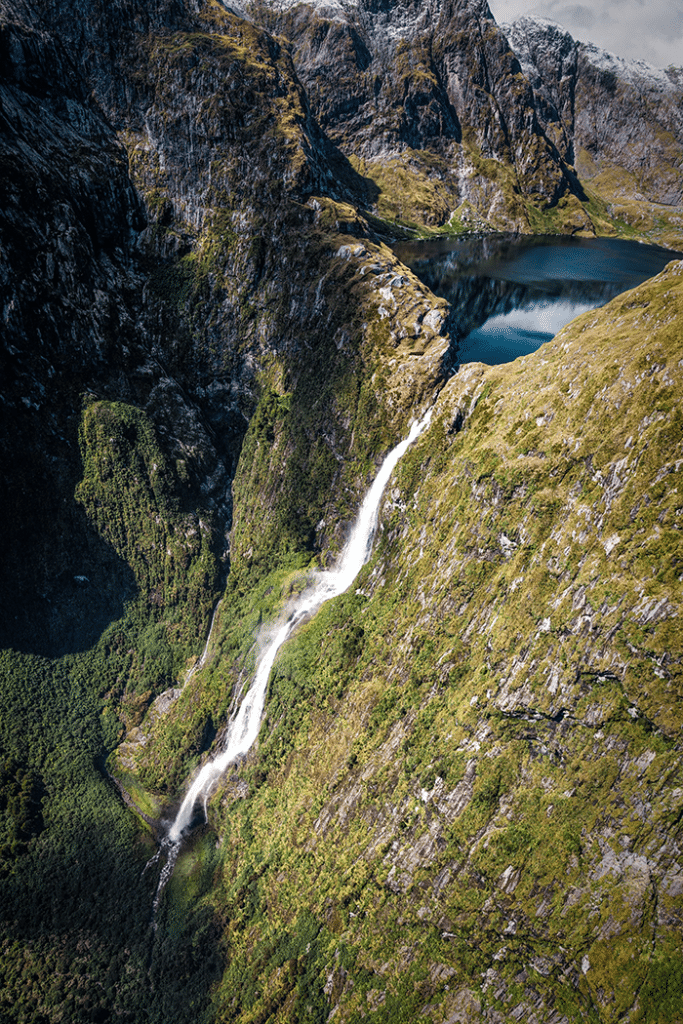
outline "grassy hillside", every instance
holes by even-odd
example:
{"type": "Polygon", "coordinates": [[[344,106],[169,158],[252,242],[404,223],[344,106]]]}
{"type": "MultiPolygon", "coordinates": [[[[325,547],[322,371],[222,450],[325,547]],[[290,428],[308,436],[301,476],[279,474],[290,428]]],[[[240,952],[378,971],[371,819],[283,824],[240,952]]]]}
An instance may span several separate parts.
{"type": "MultiPolygon", "coordinates": [[[[680,513],[682,264],[672,264],[661,276],[574,322],[540,352],[503,367],[466,367],[441,391],[431,428],[404,458],[386,495],[379,543],[355,590],[327,606],[289,642],[276,663],[259,746],[210,804],[211,830],[184,854],[166,903],[209,907],[221,922],[227,969],[214,994],[214,1020],[247,1022],[313,1020],[376,1021],[567,1020],[674,1022],[679,1016],[681,981],[681,747],[680,513]]],[[[222,617],[207,683],[233,664],[235,681],[246,679],[251,625],[273,612],[294,581],[274,575],[222,617]]]]}

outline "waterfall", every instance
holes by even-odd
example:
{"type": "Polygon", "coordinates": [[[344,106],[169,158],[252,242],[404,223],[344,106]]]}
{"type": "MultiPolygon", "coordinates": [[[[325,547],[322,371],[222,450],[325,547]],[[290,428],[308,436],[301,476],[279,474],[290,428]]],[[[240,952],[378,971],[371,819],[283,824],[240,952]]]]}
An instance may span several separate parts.
{"type": "Polygon", "coordinates": [[[334,568],[313,573],[306,589],[288,608],[286,621],[272,630],[261,651],[252,685],[245,696],[235,717],[229,725],[224,749],[201,768],[185,797],[167,836],[167,846],[177,847],[184,832],[191,823],[197,804],[202,802],[206,815],[206,803],[214,785],[230,764],[250,749],[259,732],[270,673],[277,653],[299,623],[316,612],[327,601],[345,592],[350,586],[370,555],[382,494],[394,468],[407,449],[427,426],[431,417],[431,408],[419,422],[414,422],[407,437],[387,455],[365,498],[349,537],[334,568]]]}
{"type": "Polygon", "coordinates": [[[207,661],[214,627],[217,614],[221,604],[221,600],[218,600],[213,610],[205,644],[203,651],[200,657],[190,669],[187,673],[185,679],[185,685],[193,677],[195,673],[201,669],[207,661]]]}

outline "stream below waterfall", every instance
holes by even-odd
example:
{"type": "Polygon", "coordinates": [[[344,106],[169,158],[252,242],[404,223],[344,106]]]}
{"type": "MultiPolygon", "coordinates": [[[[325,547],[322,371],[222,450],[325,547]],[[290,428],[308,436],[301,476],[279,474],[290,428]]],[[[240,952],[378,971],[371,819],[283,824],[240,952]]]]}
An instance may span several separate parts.
{"type": "Polygon", "coordinates": [[[458,240],[440,239],[395,244],[394,252],[435,293],[451,303],[450,327],[453,339],[458,344],[458,363],[481,362],[491,365],[504,363],[534,351],[579,314],[607,303],[612,298],[660,272],[669,261],[683,258],[683,254],[657,246],[613,238],[579,238],[571,236],[535,236],[488,235],[467,237],[458,240]]]}

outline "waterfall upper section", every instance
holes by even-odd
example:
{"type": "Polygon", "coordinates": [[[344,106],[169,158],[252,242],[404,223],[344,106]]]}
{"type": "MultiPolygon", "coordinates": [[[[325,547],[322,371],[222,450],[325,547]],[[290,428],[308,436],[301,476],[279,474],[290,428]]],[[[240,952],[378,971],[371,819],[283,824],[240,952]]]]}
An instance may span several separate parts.
{"type": "Polygon", "coordinates": [[[191,825],[196,805],[203,801],[204,808],[214,785],[230,764],[248,752],[258,736],[271,670],[278,652],[300,622],[315,614],[325,602],[345,592],[351,585],[370,556],[380,502],[387,483],[399,460],[430,422],[431,408],[420,420],[413,423],[407,437],[391,450],[384,460],[364,500],[346,543],[334,569],[312,573],[309,584],[299,597],[287,607],[282,620],[262,635],[262,646],[253,681],[228,729],[224,750],[202,767],[192,784],[169,831],[168,838],[173,845],[180,841],[185,830],[191,825]]]}

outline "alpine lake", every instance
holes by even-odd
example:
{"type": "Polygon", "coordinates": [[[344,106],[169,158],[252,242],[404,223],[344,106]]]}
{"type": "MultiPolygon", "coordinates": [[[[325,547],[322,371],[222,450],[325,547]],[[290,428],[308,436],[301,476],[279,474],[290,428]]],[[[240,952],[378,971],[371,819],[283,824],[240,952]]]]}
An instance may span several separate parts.
{"type": "Polygon", "coordinates": [[[572,319],[584,312],[602,306],[621,293],[658,274],[671,260],[683,259],[683,253],[623,239],[558,236],[481,235],[454,240],[442,238],[418,242],[396,243],[394,253],[436,294],[451,303],[451,336],[458,346],[458,363],[481,362],[490,365],[505,363],[533,352],[552,338],[572,319]]]}

